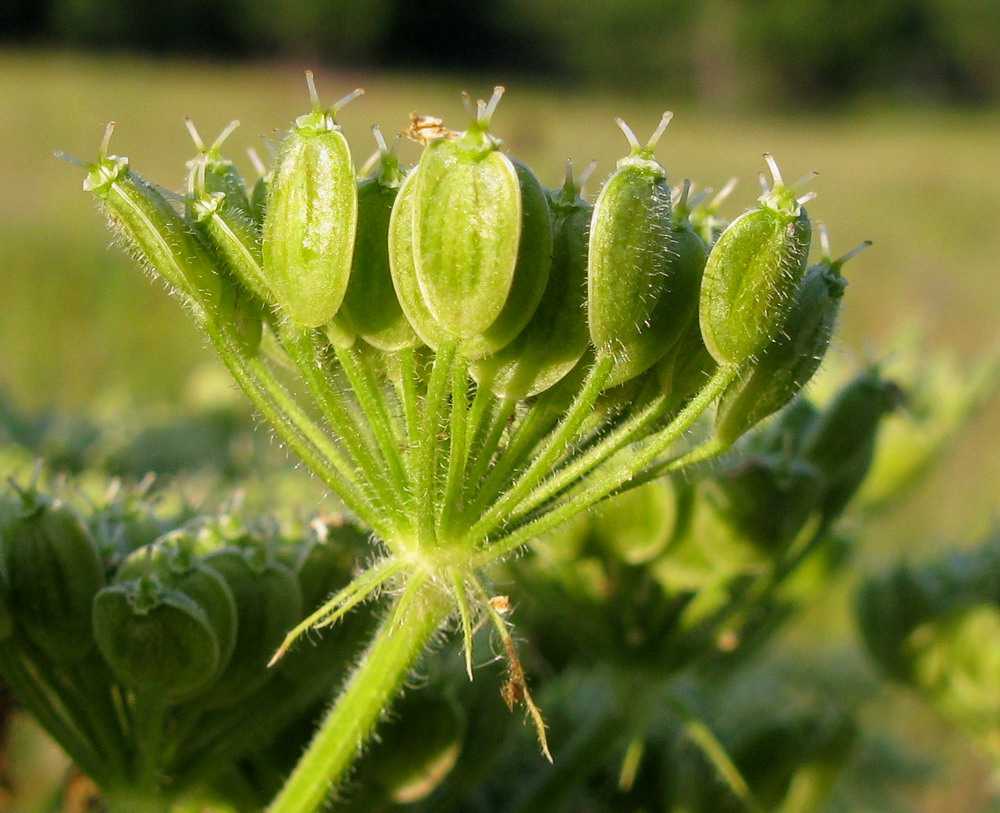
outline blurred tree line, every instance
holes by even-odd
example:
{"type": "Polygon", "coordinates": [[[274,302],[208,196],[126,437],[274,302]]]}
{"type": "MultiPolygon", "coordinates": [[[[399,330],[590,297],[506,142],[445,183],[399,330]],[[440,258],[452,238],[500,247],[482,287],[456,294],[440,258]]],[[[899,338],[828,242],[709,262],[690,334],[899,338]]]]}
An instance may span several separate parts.
{"type": "Polygon", "coordinates": [[[0,37],[10,41],[243,58],[292,56],[357,67],[408,67],[420,69],[511,70],[595,86],[687,95],[724,106],[738,99],[758,102],[831,104],[863,94],[967,103],[1000,100],[1000,2],[996,0],[699,0],[494,0],[485,4],[460,0],[4,0],[0,5],[0,37]]]}

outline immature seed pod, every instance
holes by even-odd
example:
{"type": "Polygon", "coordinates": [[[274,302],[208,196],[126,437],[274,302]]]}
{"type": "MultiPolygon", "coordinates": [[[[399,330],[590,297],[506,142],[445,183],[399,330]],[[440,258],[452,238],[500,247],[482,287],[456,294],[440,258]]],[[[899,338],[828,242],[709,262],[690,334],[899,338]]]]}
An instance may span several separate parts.
{"type": "Polygon", "coordinates": [[[185,124],[199,152],[199,156],[188,162],[190,188],[194,175],[201,173],[203,181],[203,185],[208,194],[220,193],[225,196],[228,207],[238,212],[245,218],[253,222],[252,208],[245,183],[232,161],[221,156],[221,148],[226,139],[239,125],[238,121],[231,122],[210,147],[205,145],[190,118],[185,118],[185,124]]]}
{"type": "Polygon", "coordinates": [[[34,493],[26,493],[22,498],[23,503],[16,517],[9,523],[3,536],[3,556],[7,598],[10,611],[19,629],[52,660],[60,664],[76,662],[84,658],[92,649],[94,640],[91,630],[90,609],[94,596],[105,583],[104,568],[97,546],[80,517],[60,500],[50,500],[34,493]]]}
{"type": "Polygon", "coordinates": [[[587,262],[587,238],[592,209],[580,196],[581,186],[594,167],[593,164],[577,182],[572,178],[572,165],[567,161],[567,176],[563,189],[552,195],[552,258],[545,292],[529,322],[509,344],[473,364],[471,369],[478,382],[500,397],[519,399],[533,396],[548,389],[570,372],[588,347],[589,335],[584,315],[587,262]]]}
{"type": "Polygon", "coordinates": [[[358,198],[354,170],[348,143],[334,117],[341,107],[361,93],[357,90],[327,110],[321,107],[311,75],[307,73],[314,111],[296,120],[294,128],[284,141],[271,184],[264,220],[262,253],[264,277],[282,314],[296,324],[307,327],[318,327],[328,323],[340,306],[347,287],[352,261],[357,221],[358,198]]]}
{"type": "Polygon", "coordinates": [[[408,322],[424,344],[434,349],[449,340],[449,335],[433,316],[424,301],[417,277],[413,232],[414,202],[418,177],[416,172],[411,172],[398,191],[390,217],[388,237],[388,251],[393,287],[401,309],[408,322]]]}
{"type": "Polygon", "coordinates": [[[811,236],[811,223],[802,204],[813,196],[796,197],[796,189],[803,181],[788,187],[784,184],[773,158],[765,155],[775,181],[770,189],[763,180],[764,193],[759,200],[761,207],[744,213],[729,225],[714,244],[706,264],[700,299],[700,324],[706,346],[719,364],[741,364],[762,352],[782,328],[806,268],[811,236]]]}
{"type": "Polygon", "coordinates": [[[219,666],[218,639],[207,616],[194,600],[180,591],[165,589],[153,578],[143,577],[137,581],[105,587],[94,597],[93,608],[94,635],[101,653],[118,680],[128,688],[178,703],[214,680],[219,666]]]}
{"type": "Polygon", "coordinates": [[[184,221],[158,191],[130,169],[128,159],[108,154],[109,142],[115,126],[113,121],[107,127],[96,164],[86,165],[89,170],[83,189],[93,193],[101,203],[113,229],[120,234],[141,263],[165,280],[190,303],[196,303],[201,307],[218,306],[220,283],[212,259],[189,230],[184,221]]]}
{"type": "Polygon", "coordinates": [[[902,404],[905,396],[896,384],[883,378],[875,367],[861,372],[841,390],[811,427],[802,444],[802,456],[820,470],[824,478],[823,512],[829,519],[840,513],[861,484],[873,458],[878,430],[884,415],[902,404]]]}
{"type": "Polygon", "coordinates": [[[665,168],[654,159],[654,148],[673,114],[666,113],[645,147],[641,146],[629,128],[618,120],[630,143],[632,153],[619,161],[617,170],[606,182],[595,204],[589,238],[587,311],[590,334],[599,358],[610,357],[615,362],[605,386],[612,387],[642,373],[663,357],[683,331],[697,295],[676,260],[676,233],[672,216],[671,195],[665,168]]]}
{"type": "Polygon", "coordinates": [[[344,301],[335,319],[341,332],[359,335],[372,346],[389,352],[419,345],[421,341],[404,315],[394,288],[389,263],[389,226],[393,205],[405,176],[393,151],[388,148],[377,126],[374,130],[379,147],[379,168],[373,177],[362,180],[358,187],[358,222],[352,269],[344,301]]]}
{"type": "Polygon", "coordinates": [[[663,393],[670,396],[669,414],[703,386],[714,371],[716,364],[708,353],[701,336],[697,316],[697,298],[709,250],[707,245],[690,220],[693,204],[689,199],[691,183],[685,180],[674,208],[674,240],[675,252],[671,259],[671,277],[677,281],[672,295],[682,297],[689,302],[688,311],[679,315],[685,320],[685,327],[655,368],[663,393]]]}
{"type": "Polygon", "coordinates": [[[505,303],[499,315],[485,331],[461,342],[459,349],[462,354],[471,359],[485,358],[507,346],[525,327],[534,314],[545,292],[551,266],[554,239],[548,194],[532,171],[523,162],[511,157],[518,178],[521,200],[521,229],[513,281],[505,303]]]}
{"type": "Polygon", "coordinates": [[[715,436],[727,444],[732,442],[762,420],[788,403],[812,377],[823,360],[833,332],[846,283],[840,272],[844,263],[870,243],[866,243],[836,261],[830,260],[828,250],[820,263],[811,267],[801,283],[797,294],[780,332],[738,379],[725,390],[717,408],[715,430],[715,436]]]}
{"type": "Polygon", "coordinates": [[[747,459],[718,473],[712,480],[715,509],[740,536],[769,558],[776,558],[782,555],[804,526],[815,507],[821,490],[821,476],[814,466],[795,458],[789,459],[774,455],[758,455],[747,459]]]}
{"type": "Polygon", "coordinates": [[[115,573],[115,584],[127,584],[145,578],[154,580],[161,588],[178,592],[193,600],[204,613],[216,637],[218,648],[219,670],[225,667],[235,647],[237,628],[237,610],[234,597],[225,580],[212,568],[202,562],[195,552],[197,543],[185,530],[177,530],[164,535],[150,545],[133,552],[115,573]]]}
{"type": "Polygon", "coordinates": [[[228,194],[220,190],[212,191],[209,181],[207,158],[203,155],[189,175],[187,203],[189,215],[194,227],[221,262],[239,282],[261,302],[274,306],[276,298],[263,272],[260,233],[249,212],[239,204],[233,205],[228,194]]]}
{"type": "Polygon", "coordinates": [[[481,334],[498,318],[506,303],[514,280],[522,223],[522,197],[517,170],[512,160],[499,151],[499,141],[489,134],[489,122],[503,91],[497,88],[489,104],[479,102],[476,115],[467,131],[452,138],[439,138],[427,145],[417,168],[412,217],[414,265],[419,286],[428,310],[447,333],[464,340],[481,334]]]}
{"type": "Polygon", "coordinates": [[[204,563],[220,574],[231,590],[237,609],[237,637],[232,657],[219,676],[198,699],[206,708],[221,708],[239,702],[269,680],[271,675],[265,667],[286,634],[302,617],[302,596],[296,577],[286,566],[268,560],[263,551],[224,548],[203,558],[204,563]]]}

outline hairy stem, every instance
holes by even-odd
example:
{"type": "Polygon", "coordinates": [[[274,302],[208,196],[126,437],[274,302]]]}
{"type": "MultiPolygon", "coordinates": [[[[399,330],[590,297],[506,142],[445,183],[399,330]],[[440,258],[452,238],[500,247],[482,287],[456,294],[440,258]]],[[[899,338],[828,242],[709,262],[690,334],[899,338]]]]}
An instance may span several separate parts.
{"type": "Polygon", "coordinates": [[[446,597],[429,585],[425,578],[415,576],[395,602],[376,634],[285,785],[268,808],[268,813],[313,813],[321,807],[331,792],[350,770],[383,713],[401,689],[411,669],[449,613],[451,606],[446,597]]]}

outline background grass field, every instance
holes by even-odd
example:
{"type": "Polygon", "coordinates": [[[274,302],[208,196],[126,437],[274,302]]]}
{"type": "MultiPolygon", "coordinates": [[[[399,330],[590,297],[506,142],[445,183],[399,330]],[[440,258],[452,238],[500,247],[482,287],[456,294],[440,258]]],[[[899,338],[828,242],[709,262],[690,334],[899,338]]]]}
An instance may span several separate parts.
{"type": "MultiPolygon", "coordinates": [[[[243,122],[227,145],[240,167],[253,176],[245,147],[263,149],[261,135],[282,127],[309,107],[300,64],[200,64],[27,51],[0,51],[0,125],[4,162],[0,211],[0,383],[24,407],[98,410],[177,400],[199,370],[217,362],[176,306],[114,247],[90,197],[79,189],[83,172],[51,157],[55,149],[86,160],[94,158],[106,121],[118,120],[112,151],[131,157],[133,168],[159,184],[178,190],[193,148],[182,121],[189,114],[209,141],[234,117],[243,122]]],[[[815,168],[813,218],[828,223],[835,253],[845,252],[867,238],[876,245],[846,267],[850,282],[837,352],[864,361],[892,352],[892,337],[904,325],[917,321],[936,345],[971,360],[997,348],[1000,341],[1000,112],[862,108],[840,114],[763,116],[703,112],[681,106],[657,152],[677,183],[686,177],[717,188],[733,175],[741,181],[726,210],[733,216],[755,200],[762,152],[773,152],[789,181],[815,168]]],[[[409,75],[333,75],[320,72],[316,80],[323,98],[331,102],[359,84],[369,92],[342,112],[342,123],[358,153],[373,143],[367,130],[375,122],[388,134],[405,126],[412,111],[442,116],[454,128],[464,125],[459,91],[488,96],[494,82],[506,83],[508,92],[495,118],[495,132],[551,186],[561,182],[563,159],[571,156],[579,167],[596,158],[598,178],[609,174],[626,145],[612,118],[622,115],[644,139],[672,100],[664,97],[660,106],[529,85],[513,76],[469,77],[466,81],[409,75]]],[[[903,508],[877,526],[871,545],[884,556],[901,551],[928,550],[981,535],[998,519],[1000,472],[1000,404],[991,405],[939,471],[903,508]]],[[[416,158],[414,145],[403,145],[403,160],[416,158]]]]}

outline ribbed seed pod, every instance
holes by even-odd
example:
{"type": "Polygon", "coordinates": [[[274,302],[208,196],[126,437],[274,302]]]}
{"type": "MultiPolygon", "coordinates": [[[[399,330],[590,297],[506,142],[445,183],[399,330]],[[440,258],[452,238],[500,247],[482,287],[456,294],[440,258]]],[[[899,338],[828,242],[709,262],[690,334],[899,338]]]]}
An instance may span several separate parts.
{"type": "Polygon", "coordinates": [[[352,269],[344,301],[335,319],[339,324],[335,329],[342,335],[356,334],[378,349],[390,352],[419,345],[421,341],[405,317],[394,289],[389,263],[389,222],[399,188],[405,177],[393,152],[388,149],[379,131],[375,128],[380,151],[380,164],[375,176],[361,181],[358,187],[358,223],[352,269]]]}
{"type": "Polygon", "coordinates": [[[252,221],[248,202],[245,209],[239,201],[234,204],[227,193],[220,190],[212,191],[209,182],[207,157],[203,155],[189,175],[187,203],[189,216],[196,230],[221,262],[238,281],[262,303],[273,306],[277,300],[263,272],[259,227],[252,221]]]}
{"type": "Polygon", "coordinates": [[[417,187],[417,174],[413,171],[406,179],[398,191],[389,222],[388,251],[393,285],[399,305],[409,324],[428,347],[435,348],[449,339],[449,335],[436,320],[424,301],[417,277],[412,224],[415,194],[417,187]]]}
{"type": "Polygon", "coordinates": [[[632,154],[620,160],[616,172],[607,180],[595,204],[589,238],[587,314],[591,338],[599,358],[610,357],[615,362],[605,386],[612,387],[640,374],[662,358],[683,331],[697,295],[677,264],[676,235],[672,216],[671,193],[664,167],[654,159],[654,147],[670,120],[668,112],[644,148],[624,123],[618,121],[629,140],[632,154]]]}
{"type": "Polygon", "coordinates": [[[522,205],[518,173],[512,161],[499,150],[499,142],[488,133],[490,118],[503,90],[497,89],[489,105],[480,102],[476,117],[464,134],[432,141],[425,149],[417,168],[412,215],[414,265],[421,294],[432,316],[450,336],[466,339],[482,334],[497,318],[506,304],[514,279],[522,222],[522,205]]]}
{"type": "Polygon", "coordinates": [[[588,347],[589,335],[584,314],[587,264],[587,239],[592,209],[579,195],[583,179],[574,182],[571,165],[567,164],[566,184],[561,191],[553,195],[552,258],[544,295],[529,322],[508,345],[473,364],[471,369],[478,382],[500,397],[520,399],[533,396],[548,389],[571,371],[588,347]]]}
{"type": "Polygon", "coordinates": [[[224,668],[232,654],[236,642],[237,626],[237,611],[234,598],[226,582],[217,571],[205,564],[195,553],[196,543],[187,532],[180,530],[165,535],[152,544],[133,552],[123,563],[115,575],[115,584],[127,584],[145,578],[154,580],[161,588],[178,592],[193,600],[204,613],[216,637],[218,648],[218,669],[224,668]]]}
{"type": "Polygon", "coordinates": [[[867,244],[833,262],[828,256],[809,270],[802,282],[782,329],[746,371],[726,389],[717,408],[715,434],[722,441],[730,443],[791,400],[813,376],[823,360],[833,332],[846,283],[840,273],[842,265],[867,244]]]}
{"type": "Polygon", "coordinates": [[[707,245],[690,221],[691,205],[689,198],[691,186],[690,181],[685,181],[674,209],[674,239],[675,253],[671,259],[672,267],[671,278],[677,281],[672,295],[681,297],[688,302],[688,310],[680,315],[685,319],[685,325],[679,336],[655,367],[662,391],[670,396],[670,410],[674,409],[698,391],[715,369],[715,363],[705,348],[698,324],[697,308],[698,294],[709,250],[707,245]]]}
{"type": "Polygon", "coordinates": [[[219,573],[229,586],[236,604],[238,623],[235,649],[227,666],[199,698],[199,702],[210,708],[229,706],[247,696],[270,679],[270,673],[264,668],[285,635],[301,619],[302,607],[301,592],[295,575],[286,566],[266,560],[262,553],[226,548],[204,557],[204,563],[219,573]]]}
{"type": "Polygon", "coordinates": [[[700,299],[700,324],[706,346],[719,364],[741,364],[762,352],[782,328],[806,268],[811,236],[811,224],[802,204],[811,196],[796,198],[795,185],[785,187],[772,156],[765,155],[774,177],[774,185],[760,197],[761,207],[745,213],[729,224],[712,247],[705,269],[700,299]]]}
{"type": "Polygon", "coordinates": [[[485,331],[461,342],[460,353],[470,359],[485,358],[507,346],[525,327],[536,311],[545,291],[551,267],[553,247],[553,232],[548,195],[530,168],[516,158],[510,158],[518,178],[521,200],[521,226],[513,281],[505,303],[500,313],[485,331]]]}
{"type": "Polygon", "coordinates": [[[334,119],[338,109],[361,93],[356,91],[329,109],[321,108],[311,74],[307,74],[314,105],[313,112],[296,120],[294,128],[283,143],[271,184],[264,218],[262,256],[264,277],[281,312],[294,323],[306,327],[318,327],[327,323],[340,308],[347,286],[352,263],[357,220],[358,198],[353,164],[348,143],[334,119]]]}
{"type": "Polygon", "coordinates": [[[200,306],[218,306],[221,284],[211,257],[189,230],[185,222],[156,189],[131,170],[127,158],[108,155],[108,146],[114,127],[113,121],[107,128],[97,163],[89,166],[89,173],[83,185],[84,190],[92,192],[100,201],[114,231],[120,234],[141,263],[164,279],[187,300],[200,306]]]}
{"type": "Polygon", "coordinates": [[[164,589],[154,578],[145,577],[133,582],[108,586],[95,595],[93,605],[94,635],[101,653],[118,680],[129,688],[177,703],[202,688],[215,678],[219,667],[219,646],[217,636],[206,614],[194,599],[177,590],[164,589]]]}
{"type": "Polygon", "coordinates": [[[95,595],[105,583],[104,568],[98,549],[82,520],[65,503],[29,493],[23,496],[23,504],[2,535],[2,549],[8,606],[19,630],[56,663],[69,663],[81,660],[90,652],[94,644],[89,610],[95,595]]]}

